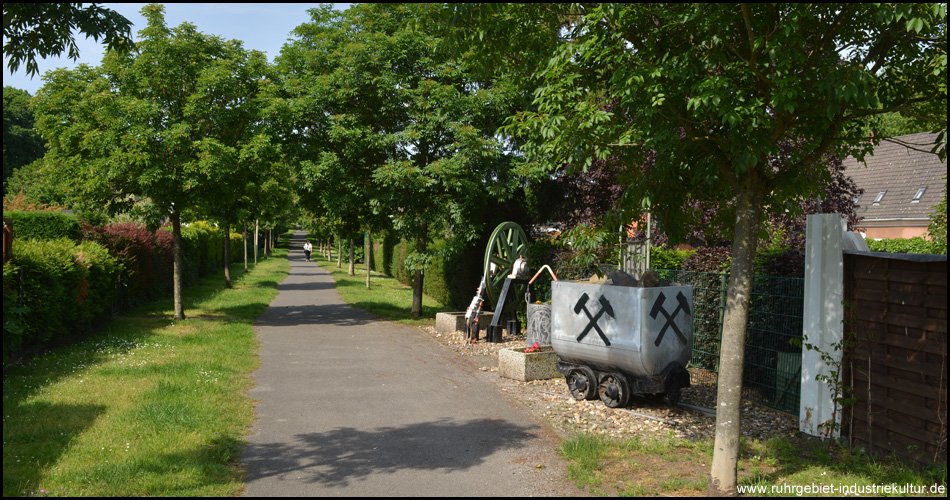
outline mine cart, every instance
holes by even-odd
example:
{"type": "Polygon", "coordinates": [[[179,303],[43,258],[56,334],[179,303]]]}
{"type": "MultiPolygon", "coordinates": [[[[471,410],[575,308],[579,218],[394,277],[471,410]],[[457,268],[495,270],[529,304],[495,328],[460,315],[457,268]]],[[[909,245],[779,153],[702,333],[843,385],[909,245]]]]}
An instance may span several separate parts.
{"type": "Polygon", "coordinates": [[[600,398],[608,407],[623,407],[629,405],[631,394],[666,395],[671,405],[675,406],[682,388],[690,386],[689,375],[686,367],[691,355],[693,342],[692,323],[693,286],[660,286],[654,287],[618,286],[580,282],[557,281],[552,283],[551,344],[558,357],[557,368],[565,377],[572,395],[578,400],[600,398]]]}

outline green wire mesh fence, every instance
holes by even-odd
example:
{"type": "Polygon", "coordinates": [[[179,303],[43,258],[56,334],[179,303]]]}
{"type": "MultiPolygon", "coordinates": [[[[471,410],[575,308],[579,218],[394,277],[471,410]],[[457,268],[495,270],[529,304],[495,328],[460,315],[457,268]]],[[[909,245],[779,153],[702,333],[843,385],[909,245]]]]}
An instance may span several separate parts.
{"type": "MultiPolygon", "coordinates": [[[[743,398],[796,415],[799,411],[801,367],[801,340],[803,321],[804,278],[755,276],[746,335],[745,362],[743,373],[743,398]]],[[[729,277],[727,273],[706,273],[656,269],[662,280],[693,286],[694,345],[690,367],[693,383],[714,384],[717,380],[720,342],[726,301],[726,289],[729,277]]]]}

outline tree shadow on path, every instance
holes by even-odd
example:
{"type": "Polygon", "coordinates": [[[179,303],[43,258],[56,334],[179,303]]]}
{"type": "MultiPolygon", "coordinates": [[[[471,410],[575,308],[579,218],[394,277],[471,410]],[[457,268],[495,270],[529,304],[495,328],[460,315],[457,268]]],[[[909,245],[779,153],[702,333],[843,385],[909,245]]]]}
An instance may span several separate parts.
{"type": "Polygon", "coordinates": [[[478,419],[466,421],[440,419],[432,422],[410,424],[400,427],[386,427],[370,430],[339,428],[325,432],[297,434],[293,443],[249,445],[244,454],[243,462],[248,471],[247,482],[290,473],[306,482],[331,487],[345,487],[355,480],[364,480],[371,475],[390,474],[405,470],[423,470],[447,472],[465,470],[480,465],[496,452],[526,448],[527,442],[537,437],[530,428],[495,419],[478,419]]]}

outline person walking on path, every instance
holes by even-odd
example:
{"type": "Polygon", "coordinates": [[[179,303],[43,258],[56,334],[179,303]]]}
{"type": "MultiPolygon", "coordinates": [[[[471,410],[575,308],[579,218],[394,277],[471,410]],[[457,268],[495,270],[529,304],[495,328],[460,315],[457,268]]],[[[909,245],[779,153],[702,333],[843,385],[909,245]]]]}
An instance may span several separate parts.
{"type": "Polygon", "coordinates": [[[309,240],[308,240],[304,243],[303,248],[307,262],[311,262],[312,245],[309,240]]]}
{"type": "Polygon", "coordinates": [[[260,367],[252,376],[256,385],[248,394],[258,400],[255,410],[257,418],[240,459],[246,471],[246,496],[549,496],[585,494],[565,479],[565,465],[555,450],[560,441],[551,429],[508,399],[472,365],[415,327],[380,320],[363,311],[344,305],[328,272],[317,266],[305,265],[300,251],[304,233],[298,231],[291,242],[291,272],[278,287],[279,294],[254,326],[260,343],[260,367]]]}

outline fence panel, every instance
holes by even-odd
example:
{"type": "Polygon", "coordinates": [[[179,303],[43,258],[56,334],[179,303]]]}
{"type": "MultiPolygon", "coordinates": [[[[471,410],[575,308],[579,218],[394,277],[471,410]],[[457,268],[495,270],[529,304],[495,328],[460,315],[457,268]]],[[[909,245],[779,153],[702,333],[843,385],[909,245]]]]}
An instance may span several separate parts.
{"type": "Polygon", "coordinates": [[[844,429],[855,444],[878,454],[896,455],[919,464],[947,463],[947,256],[893,255],[865,252],[845,252],[845,296],[846,310],[845,331],[853,344],[846,353],[844,382],[851,387],[857,403],[844,409],[844,429]]]}
{"type": "MultiPolygon", "coordinates": [[[[797,415],[800,395],[802,321],[804,297],[804,278],[756,276],[754,281],[746,337],[743,397],[776,409],[797,415]]],[[[694,345],[690,371],[695,383],[717,383],[719,352],[728,278],[728,274],[655,269],[663,280],[694,286],[694,345]]]]}

